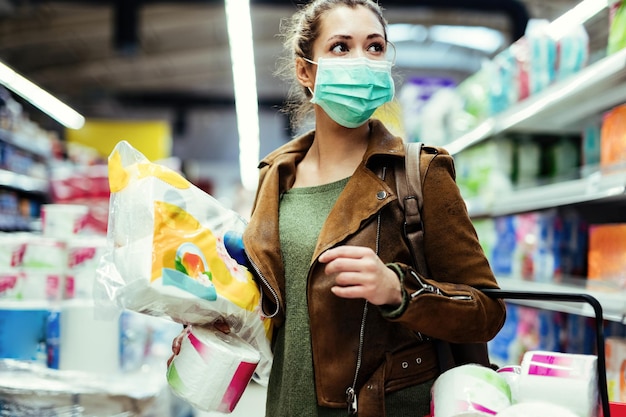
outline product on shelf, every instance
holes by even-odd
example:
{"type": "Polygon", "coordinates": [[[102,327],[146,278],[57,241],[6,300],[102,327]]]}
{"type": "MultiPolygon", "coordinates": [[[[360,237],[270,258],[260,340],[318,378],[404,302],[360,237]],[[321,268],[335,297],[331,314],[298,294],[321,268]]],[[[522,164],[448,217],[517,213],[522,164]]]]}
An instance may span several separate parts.
{"type": "Polygon", "coordinates": [[[626,289],[626,257],[623,256],[626,251],[626,223],[617,223],[615,224],[594,224],[589,226],[588,282],[590,288],[614,290],[626,289]]]}
{"type": "Polygon", "coordinates": [[[582,135],[581,158],[581,164],[584,170],[590,171],[588,173],[594,172],[600,164],[601,154],[601,121],[593,120],[584,125],[582,135]]]}
{"type": "Polygon", "coordinates": [[[524,36],[526,43],[528,56],[527,67],[529,87],[529,95],[533,95],[539,93],[552,84],[556,77],[555,73],[557,66],[557,42],[549,35],[548,28],[550,21],[542,19],[529,19],[524,36]]]}
{"type": "Polygon", "coordinates": [[[610,54],[614,53],[626,47],[626,3],[622,0],[610,0],[609,4],[610,10],[610,22],[608,40],[607,53],[610,54]]]}
{"type": "Polygon", "coordinates": [[[612,336],[605,338],[607,382],[609,400],[615,402],[626,403],[626,337],[612,336]]]}
{"type": "Polygon", "coordinates": [[[41,208],[42,231],[44,236],[55,237],[61,239],[67,239],[80,233],[85,226],[87,216],[89,209],[87,205],[71,204],[44,204],[41,208]]]}
{"type": "Polygon", "coordinates": [[[464,198],[473,198],[480,197],[486,206],[490,206],[495,199],[511,192],[513,188],[511,180],[513,168],[514,142],[507,137],[501,137],[496,140],[484,142],[473,147],[455,157],[456,181],[464,198]]]}
{"type": "Polygon", "coordinates": [[[51,201],[56,204],[77,205],[88,206],[88,211],[83,221],[81,233],[106,235],[107,227],[110,193],[108,181],[108,171],[107,166],[102,164],[86,165],[77,165],[73,163],[56,163],[50,169],[50,185],[51,201]]]}
{"type": "Polygon", "coordinates": [[[1,299],[0,304],[0,358],[18,360],[37,363],[45,366],[46,360],[46,321],[49,313],[48,304],[44,302],[9,302],[1,299]]]}
{"type": "Polygon", "coordinates": [[[626,162],[626,103],[612,109],[605,114],[603,120],[601,130],[601,148],[600,163],[601,167],[610,169],[623,167],[626,162]]]}
{"type": "Polygon", "coordinates": [[[588,64],[589,58],[589,36],[583,24],[573,24],[569,29],[557,42],[556,74],[555,81],[561,81],[578,72],[588,64]]]}
{"type": "MultiPolygon", "coordinates": [[[[405,135],[403,135],[407,141],[417,141],[430,142],[431,138],[425,138],[432,133],[428,131],[429,120],[426,120],[424,113],[424,107],[437,92],[442,89],[452,90],[455,84],[453,80],[445,77],[427,77],[411,77],[406,80],[398,91],[398,104],[400,105],[402,118],[401,122],[405,135]]],[[[440,127],[432,136],[438,141],[441,136],[446,134],[450,127],[446,124],[443,131],[440,127]]],[[[439,127],[444,114],[438,114],[434,124],[439,127]]]]}
{"type": "Polygon", "coordinates": [[[93,299],[93,290],[96,274],[96,270],[101,258],[104,254],[106,247],[106,237],[98,235],[91,236],[75,236],[67,239],[67,256],[68,260],[64,299],[81,299],[88,300],[93,299]]]}

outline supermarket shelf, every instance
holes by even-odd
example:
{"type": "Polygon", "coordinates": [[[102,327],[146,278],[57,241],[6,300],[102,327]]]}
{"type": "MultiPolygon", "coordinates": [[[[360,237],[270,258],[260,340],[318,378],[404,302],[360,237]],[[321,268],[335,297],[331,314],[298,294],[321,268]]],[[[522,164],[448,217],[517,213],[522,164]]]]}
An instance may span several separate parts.
{"type": "Polygon", "coordinates": [[[165,377],[165,370],[157,367],[144,366],[140,371],[121,373],[99,374],[76,371],[61,371],[47,368],[43,365],[9,359],[0,359],[0,402],[8,409],[24,410],[24,416],[47,415],[70,415],[65,412],[74,411],[71,415],[84,415],[113,416],[125,416],[150,417],[179,415],[172,412],[174,408],[189,407],[171,393],[165,377]]]}
{"type": "Polygon", "coordinates": [[[5,187],[9,187],[21,191],[33,193],[47,193],[49,185],[47,180],[31,177],[26,175],[20,174],[5,170],[0,169],[0,186],[5,187]]]}
{"type": "Polygon", "coordinates": [[[471,217],[498,216],[544,209],[572,204],[601,200],[605,199],[626,197],[626,172],[603,173],[598,171],[584,178],[556,183],[532,188],[520,190],[504,195],[500,195],[497,200],[490,203],[477,199],[467,200],[466,203],[471,217]]]}
{"type": "Polygon", "coordinates": [[[455,154],[492,136],[508,131],[547,132],[581,131],[581,126],[576,126],[586,118],[600,113],[626,101],[626,48],[603,59],[592,64],[566,80],[555,83],[544,90],[516,104],[499,114],[487,119],[475,128],[445,146],[451,154],[455,154]]]}
{"type": "MultiPolygon", "coordinates": [[[[604,289],[591,289],[587,287],[587,281],[585,280],[557,283],[553,283],[529,281],[511,277],[499,277],[498,280],[501,289],[511,291],[532,291],[560,293],[589,294],[598,300],[602,306],[604,319],[621,323],[626,324],[626,294],[622,291],[608,288],[604,289]]],[[[582,315],[588,317],[595,317],[592,307],[586,304],[580,305],[579,303],[563,302],[551,302],[524,300],[506,300],[510,302],[531,307],[556,311],[572,314],[582,315]]]]}
{"type": "Polygon", "coordinates": [[[36,140],[31,137],[28,137],[23,134],[16,133],[0,128],[0,141],[3,141],[32,154],[43,158],[47,158],[51,157],[52,151],[52,147],[50,141],[46,140],[36,140]]]}

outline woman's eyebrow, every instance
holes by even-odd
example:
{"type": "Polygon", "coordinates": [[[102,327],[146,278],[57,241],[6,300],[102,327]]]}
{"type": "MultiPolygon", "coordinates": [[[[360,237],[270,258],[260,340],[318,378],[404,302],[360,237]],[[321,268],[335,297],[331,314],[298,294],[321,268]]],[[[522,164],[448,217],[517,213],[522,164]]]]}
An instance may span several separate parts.
{"type": "MultiPolygon", "coordinates": [[[[348,35],[337,34],[330,36],[327,40],[327,42],[329,42],[337,39],[342,40],[349,40],[353,38],[353,35],[348,35]]],[[[379,33],[374,33],[367,35],[366,39],[370,39],[379,38],[384,39],[383,35],[379,33]]]]}

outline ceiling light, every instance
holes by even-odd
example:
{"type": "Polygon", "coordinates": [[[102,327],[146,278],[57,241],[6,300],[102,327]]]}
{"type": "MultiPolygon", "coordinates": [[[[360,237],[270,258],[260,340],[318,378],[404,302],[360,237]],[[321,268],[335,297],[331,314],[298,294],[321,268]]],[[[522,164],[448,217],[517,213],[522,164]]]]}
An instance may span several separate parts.
{"type": "Polygon", "coordinates": [[[408,42],[425,43],[429,42],[440,43],[477,50],[487,54],[492,54],[505,45],[505,40],[504,36],[500,31],[486,27],[476,26],[463,26],[435,25],[428,27],[423,25],[403,24],[391,24],[388,29],[388,36],[390,41],[394,43],[408,42]]]}
{"type": "Polygon", "coordinates": [[[85,119],[83,116],[71,108],[49,93],[42,89],[7,66],[0,62],[0,84],[2,84],[65,126],[74,129],[79,129],[84,125],[85,119]]]}
{"type": "Polygon", "coordinates": [[[430,39],[435,42],[445,43],[477,50],[481,51],[487,54],[492,54],[504,46],[505,42],[504,36],[500,31],[486,27],[476,26],[460,26],[437,25],[430,27],[429,32],[430,39]]]}
{"type": "Polygon", "coordinates": [[[239,138],[239,155],[240,173],[242,184],[246,190],[254,190],[258,184],[259,134],[258,106],[252,31],[249,2],[248,0],[226,0],[225,4],[233,77],[237,123],[239,138]]]}

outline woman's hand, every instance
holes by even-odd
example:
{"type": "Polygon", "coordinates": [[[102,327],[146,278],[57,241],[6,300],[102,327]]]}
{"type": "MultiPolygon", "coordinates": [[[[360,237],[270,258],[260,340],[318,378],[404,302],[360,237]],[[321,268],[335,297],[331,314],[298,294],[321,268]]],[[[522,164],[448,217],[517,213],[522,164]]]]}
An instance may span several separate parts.
{"type": "Polygon", "coordinates": [[[319,262],[326,263],[325,272],[329,275],[335,275],[335,285],[330,289],[335,295],[345,298],[363,298],[375,305],[400,305],[402,301],[402,291],[400,281],[397,275],[383,263],[372,249],[358,246],[341,246],[325,251],[319,258],[319,262]]]}
{"type": "Polygon", "coordinates": [[[188,328],[183,328],[181,332],[173,339],[172,346],[172,354],[169,358],[168,357],[167,364],[168,369],[175,356],[179,354],[180,353],[181,345],[182,341],[189,331],[188,328]]]}
{"type": "MultiPolygon", "coordinates": [[[[173,339],[172,346],[172,355],[168,358],[167,363],[168,369],[175,356],[180,353],[181,345],[183,340],[191,329],[191,325],[183,328],[181,332],[173,339]]],[[[229,334],[230,332],[230,328],[228,324],[222,320],[216,320],[212,325],[215,329],[221,331],[222,333],[229,334]]]]}

